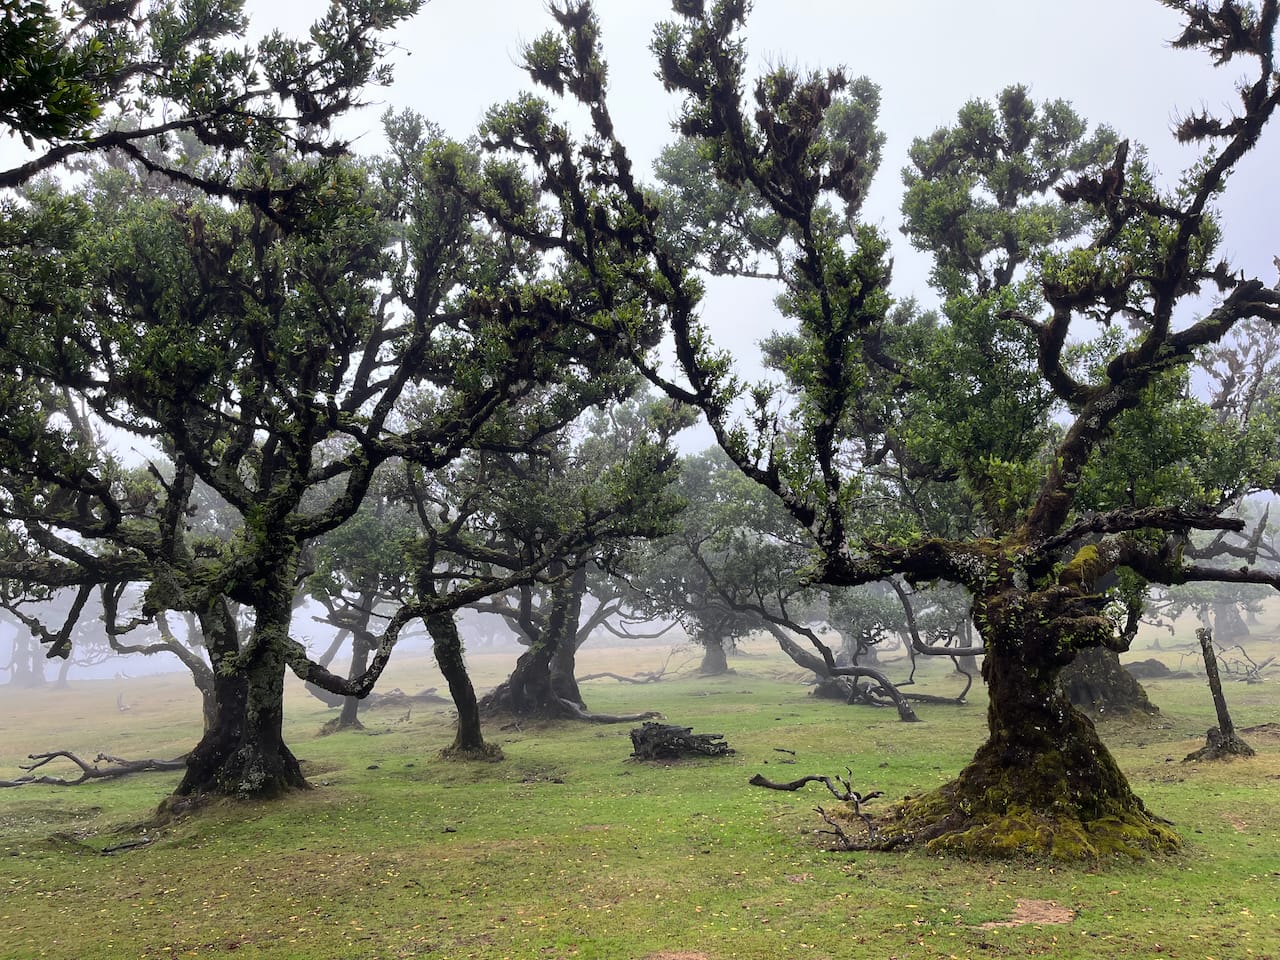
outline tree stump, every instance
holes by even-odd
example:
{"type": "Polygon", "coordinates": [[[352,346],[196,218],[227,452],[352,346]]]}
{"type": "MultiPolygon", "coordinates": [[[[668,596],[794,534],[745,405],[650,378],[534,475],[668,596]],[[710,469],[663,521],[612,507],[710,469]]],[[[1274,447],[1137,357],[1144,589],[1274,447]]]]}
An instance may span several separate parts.
{"type": "Polygon", "coordinates": [[[732,748],[723,740],[723,734],[693,734],[692,729],[675,725],[647,722],[629,732],[634,747],[632,756],[640,760],[658,760],[675,759],[690,755],[718,756],[733,753],[732,748]]]}

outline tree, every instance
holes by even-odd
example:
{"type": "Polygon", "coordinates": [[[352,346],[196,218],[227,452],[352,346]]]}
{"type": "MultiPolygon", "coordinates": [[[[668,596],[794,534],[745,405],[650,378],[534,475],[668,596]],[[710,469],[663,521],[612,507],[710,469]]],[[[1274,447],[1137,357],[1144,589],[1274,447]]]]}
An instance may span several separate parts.
{"type": "Polygon", "coordinates": [[[191,4],[88,0],[63,4],[57,13],[44,0],[6,0],[0,12],[0,124],[17,134],[36,156],[0,174],[0,188],[14,188],[72,158],[117,149],[148,169],[212,192],[268,205],[288,195],[292,185],[234,182],[234,166],[199,170],[188,167],[179,155],[165,155],[176,134],[187,133],[220,153],[272,150],[288,143],[306,153],[332,154],[343,149],[325,133],[332,119],[355,106],[365,84],[384,84],[391,78],[380,33],[416,12],[421,0],[378,0],[332,5],[312,26],[307,41],[272,33],[254,47],[238,46],[249,26],[240,2],[228,0],[191,4]]]}
{"type": "MultiPolygon", "coordinates": [[[[670,617],[680,622],[693,643],[704,651],[698,672],[706,677],[729,673],[727,654],[742,637],[765,627],[766,620],[747,606],[760,596],[751,589],[760,584],[758,575],[769,562],[761,555],[767,549],[745,530],[746,515],[756,504],[736,500],[735,477],[717,448],[683,458],[680,464],[679,494],[686,504],[671,535],[654,541],[642,552],[630,581],[642,598],[642,607],[652,617],[670,617]],[[743,600],[734,595],[740,585],[748,596],[743,600]]],[[[788,594],[793,581],[780,589],[788,594]]]]}
{"type": "MultiPolygon", "coordinates": [[[[666,400],[650,401],[638,397],[590,411],[583,422],[571,423],[522,444],[484,449],[476,462],[477,481],[444,491],[450,502],[471,499],[479,524],[470,528],[472,543],[454,540],[447,547],[463,563],[482,563],[497,569],[518,570],[539,556],[551,558],[538,578],[527,578],[508,594],[495,596],[476,608],[506,617],[527,644],[509,678],[483,700],[484,711],[580,719],[604,719],[588,714],[574,676],[576,648],[609,613],[609,604],[597,604],[593,612],[584,605],[594,569],[608,569],[633,541],[663,533],[681,504],[670,488],[677,473],[671,439],[689,420],[666,400]]],[[[624,391],[636,385],[629,371],[618,381],[624,391]]]]}
{"type": "Polygon", "coordinates": [[[24,581],[109,588],[123,582],[147,582],[140,618],[173,609],[197,614],[218,682],[219,719],[194,750],[180,792],[266,795],[306,784],[281,735],[283,673],[286,667],[334,692],[362,696],[372,688],[405,624],[439,610],[429,595],[401,609],[387,626],[368,670],[357,681],[335,676],[311,660],[289,633],[304,546],[352,518],[380,466],[398,458],[430,473],[449,465],[497,411],[543,383],[546,403],[555,409],[565,373],[607,354],[560,319],[591,301],[563,279],[526,282],[519,249],[489,243],[468,201],[440,177],[466,163],[465,153],[409,119],[391,126],[402,174],[385,191],[356,163],[269,156],[249,160],[249,174],[302,185],[268,215],[256,206],[230,208],[205,201],[129,200],[112,191],[74,202],[50,186],[32,193],[24,244],[12,249],[4,277],[17,278],[55,254],[61,277],[10,303],[1,349],[14,376],[5,382],[4,517],[13,524],[4,575],[24,581]],[[139,490],[75,420],[78,403],[107,424],[157,447],[147,488],[139,490]],[[227,538],[189,536],[186,519],[197,477],[237,516],[236,530],[227,538]],[[251,629],[241,639],[230,605],[247,610],[251,629]],[[532,311],[520,294],[546,286],[532,311]],[[412,419],[401,408],[411,393],[416,403],[412,419]]]}
{"type": "Polygon", "coordinates": [[[506,124],[496,142],[534,158],[555,201],[579,213],[543,241],[572,255],[590,249],[593,238],[625,235],[634,255],[611,272],[580,256],[604,290],[638,282],[668,321],[681,378],[668,376],[647,356],[637,359],[653,383],[704,412],[721,445],[742,472],[776,496],[813,540],[815,582],[851,586],[899,576],[913,583],[947,580],[968,590],[983,648],[990,737],[955,781],[900,805],[877,835],[879,846],[916,841],[936,849],[1001,854],[1030,850],[1066,857],[1141,855],[1178,846],[1177,834],[1146,811],[1089,723],[1055,689],[1058,672],[1082,649],[1114,645],[1134,595],[1111,596],[1099,586],[1112,572],[1161,583],[1212,580],[1280,585],[1276,575],[1239,563],[1229,568],[1197,563],[1182,551],[1186,530],[1241,530],[1229,504],[1275,475],[1247,432],[1223,430],[1194,462],[1181,463],[1177,437],[1149,436],[1155,463],[1201,480],[1200,489],[1154,487],[1143,504],[1109,495],[1102,475],[1117,446],[1167,409],[1200,351],[1249,318],[1280,322],[1280,293],[1215,259],[1223,230],[1209,207],[1234,165],[1254,146],[1280,100],[1272,59],[1279,4],[1168,2],[1187,23],[1175,47],[1205,50],[1217,63],[1248,62],[1257,69],[1241,84],[1239,112],[1227,119],[1197,113],[1177,125],[1181,141],[1206,145],[1204,155],[1172,189],[1159,186],[1141,149],[1123,141],[1087,151],[1055,107],[1038,108],[1016,87],[976,113],[976,136],[931,140],[920,175],[955,200],[962,231],[907,210],[908,228],[933,250],[946,312],[922,357],[892,350],[887,240],[858,218],[869,160],[836,119],[866,99],[840,70],[802,75],[784,66],[761,76],[746,107],[742,2],[682,2],[654,41],[663,82],[685,97],[679,130],[699,140],[721,184],[749,190],[781,223],[785,257],[780,308],[801,340],[790,356],[796,398],[786,409],[767,385],[752,392],[739,418],[740,385],[698,321],[695,261],[663,238],[653,196],[638,184],[607,112],[603,59],[590,6],[575,3],[554,10],[561,30],[532,44],[527,59],[534,80],[586,104],[594,131],[577,154],[556,124],[506,124]],[[879,467],[841,426],[861,416],[865,384],[887,384],[880,461],[955,486],[979,508],[977,530],[946,535],[882,524],[862,500],[879,467]],[[1216,289],[1215,306],[1199,319],[1175,322],[1189,296],[1216,289]],[[972,177],[950,183],[951,145],[972,177]]]}

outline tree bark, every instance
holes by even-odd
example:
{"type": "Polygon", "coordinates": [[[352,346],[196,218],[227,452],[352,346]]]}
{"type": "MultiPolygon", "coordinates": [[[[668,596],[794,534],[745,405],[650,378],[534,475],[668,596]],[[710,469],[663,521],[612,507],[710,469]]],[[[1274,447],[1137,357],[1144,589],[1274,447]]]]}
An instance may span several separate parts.
{"type": "Polygon", "coordinates": [[[576,667],[576,650],[580,644],[579,629],[583,600],[587,587],[587,569],[585,565],[577,568],[566,583],[565,606],[560,636],[556,637],[555,646],[549,665],[552,692],[560,699],[585,707],[581,692],[575,677],[576,667]]]}
{"type": "Polygon", "coordinates": [[[1180,839],[1164,822],[1148,813],[1098,736],[1091,721],[1073,707],[1059,689],[1058,678],[1064,659],[1061,629],[1046,628],[1042,610],[1027,593],[1011,590],[977,599],[974,610],[975,623],[986,641],[983,674],[989,690],[989,738],[955,780],[928,794],[905,801],[891,815],[875,846],[893,847],[906,839],[925,843],[930,849],[984,856],[1035,854],[1070,860],[1094,860],[1126,855],[1138,858],[1178,848],[1180,839]]]}
{"type": "Polygon", "coordinates": [[[298,762],[284,743],[282,732],[283,710],[284,649],[291,613],[291,592],[287,585],[277,584],[275,603],[265,603],[256,608],[258,619],[248,643],[247,662],[241,662],[235,622],[222,601],[201,614],[202,629],[214,668],[214,696],[217,717],[188,758],[187,772],[175,793],[181,796],[210,794],[263,799],[308,786],[298,762]]]}
{"type": "MultiPolygon", "coordinates": [[[[353,633],[352,648],[352,659],[348,674],[349,679],[354,680],[360,677],[365,671],[368,665],[368,660],[373,646],[367,633],[361,629],[353,633]]],[[[362,727],[359,717],[360,698],[349,696],[343,699],[341,710],[333,725],[333,730],[358,729],[362,727]]]]}
{"type": "MultiPolygon", "coordinates": [[[[579,699],[562,698],[557,692],[553,676],[552,662],[561,646],[574,647],[576,638],[578,618],[581,607],[581,596],[573,587],[574,576],[557,581],[551,589],[549,609],[539,613],[530,635],[528,648],[520,655],[510,677],[481,701],[481,712],[488,714],[510,713],[522,717],[539,717],[551,719],[581,719],[586,709],[579,699]]],[[[577,689],[576,679],[572,688],[577,689]]]]}
{"type": "Polygon", "coordinates": [[[1081,651],[1071,663],[1063,669],[1059,677],[1059,684],[1071,703],[1078,708],[1099,716],[1121,716],[1137,713],[1152,715],[1160,713],[1158,708],[1151,703],[1144,688],[1121,664],[1117,653],[1101,646],[1081,651]]]}
{"type": "Polygon", "coordinates": [[[1256,752],[1237,735],[1225,700],[1213,644],[1212,631],[1202,628],[1197,631],[1197,638],[1201,646],[1207,677],[1214,703],[1219,726],[1208,731],[1205,746],[1184,758],[1184,762],[1192,761],[1226,759],[1237,756],[1253,756],[1256,752]]]}
{"type": "Polygon", "coordinates": [[[710,633],[703,639],[703,657],[697,673],[703,676],[721,676],[730,672],[723,638],[717,633],[710,633]]]}

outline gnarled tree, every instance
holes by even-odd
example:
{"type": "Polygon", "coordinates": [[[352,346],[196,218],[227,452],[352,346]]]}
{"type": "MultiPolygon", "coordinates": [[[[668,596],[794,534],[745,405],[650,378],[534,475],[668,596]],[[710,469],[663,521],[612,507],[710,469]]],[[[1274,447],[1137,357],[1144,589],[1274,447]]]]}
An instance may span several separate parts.
{"type": "MultiPolygon", "coordinates": [[[[1104,590],[1111,573],[1168,584],[1199,580],[1280,584],[1275,575],[1243,563],[1227,567],[1194,562],[1181,549],[1188,530],[1240,530],[1229,504],[1275,469],[1257,458],[1248,431],[1225,431],[1185,468],[1203,479],[1203,490],[1154,488],[1147,503],[1111,497],[1100,475],[1116,444],[1172,401],[1200,351],[1249,318],[1280,322],[1280,293],[1215,258],[1222,232],[1210,204],[1280,104],[1273,54],[1279,3],[1169,1],[1187,24],[1174,46],[1205,51],[1219,63],[1250,63],[1237,112],[1226,119],[1197,113],[1178,125],[1177,137],[1207,149],[1171,189],[1160,186],[1141,149],[1109,136],[1085,140],[1083,127],[1055,104],[1039,107],[1015,87],[920,148],[920,176],[947,194],[936,221],[916,220],[908,203],[908,229],[934,252],[945,315],[921,353],[902,354],[891,347],[888,242],[857,216],[875,156],[849,117],[875,106],[842,72],[770,71],[747,93],[741,28],[745,2],[682,2],[654,41],[663,81],[685,97],[679,130],[698,141],[722,184],[747,191],[780,222],[784,290],[778,305],[800,340],[789,355],[795,401],[784,406],[767,386],[752,391],[742,418],[730,359],[715,351],[698,317],[699,283],[685,247],[665,241],[654,197],[638,183],[608,114],[603,59],[590,6],[574,3],[554,11],[562,29],[529,48],[530,75],[556,92],[568,91],[591,111],[594,132],[580,149],[531,100],[522,103],[523,124],[510,117],[494,141],[532,157],[565,217],[542,240],[590,268],[604,291],[640,283],[670,326],[680,377],[670,376],[642,354],[637,360],[652,381],[705,413],[721,445],[743,473],[776,495],[813,540],[815,581],[849,586],[899,576],[910,582],[950,581],[971,593],[989,697],[989,739],[952,783],[902,804],[877,834],[882,844],[911,839],[937,849],[999,854],[1030,850],[1064,857],[1137,856],[1178,846],[1177,834],[1146,811],[1092,727],[1056,689],[1058,672],[1082,649],[1115,644],[1134,597],[1104,590]],[[895,462],[961,488],[980,512],[975,530],[947,534],[881,524],[863,499],[880,464],[895,462]],[[872,459],[841,425],[860,412],[864,385],[887,384],[881,443],[872,459]],[[605,269],[589,256],[596,237],[624,237],[634,255],[605,269]],[[1191,296],[1214,290],[1215,306],[1198,319],[1185,317],[1191,296]]],[[[1150,437],[1157,465],[1179,463],[1178,442],[1150,437]]]]}

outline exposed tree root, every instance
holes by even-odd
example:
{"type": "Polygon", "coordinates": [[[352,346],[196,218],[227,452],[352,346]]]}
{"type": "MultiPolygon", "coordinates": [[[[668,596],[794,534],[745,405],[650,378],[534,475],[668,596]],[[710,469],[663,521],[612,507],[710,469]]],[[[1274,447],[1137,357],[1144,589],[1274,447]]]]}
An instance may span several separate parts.
{"type": "Polygon", "coordinates": [[[1256,755],[1254,749],[1234,732],[1225,736],[1218,727],[1207,729],[1205,746],[1185,756],[1183,762],[1194,762],[1228,760],[1240,757],[1251,757],[1256,755]]]}
{"type": "Polygon", "coordinates": [[[86,761],[69,751],[58,750],[45,753],[29,755],[30,764],[18,766],[22,769],[28,771],[28,775],[12,780],[0,780],[0,788],[34,785],[76,786],[93,780],[104,780],[115,779],[137,773],[185,769],[187,762],[186,756],[168,760],[151,759],[128,760],[103,753],[98,754],[93,762],[86,761]],[[81,773],[78,778],[70,779],[33,773],[38,769],[59,758],[65,758],[80,768],[81,773]],[[104,768],[96,765],[104,762],[114,765],[104,768]]]}

